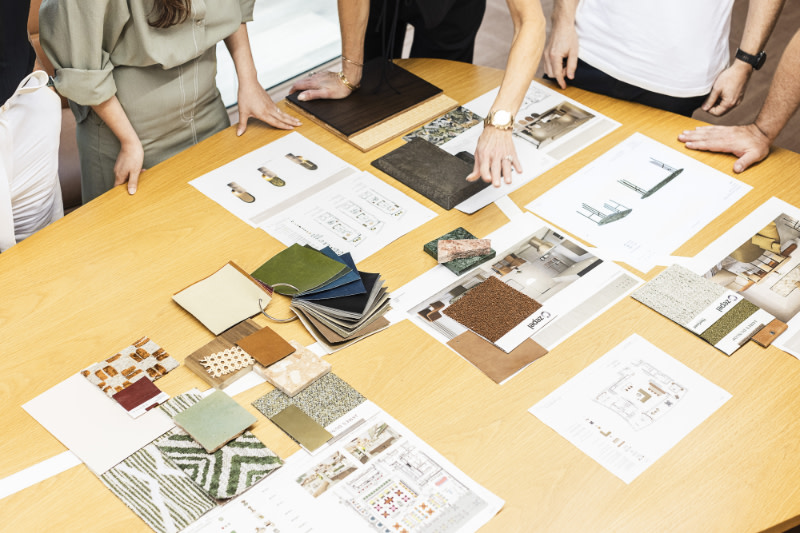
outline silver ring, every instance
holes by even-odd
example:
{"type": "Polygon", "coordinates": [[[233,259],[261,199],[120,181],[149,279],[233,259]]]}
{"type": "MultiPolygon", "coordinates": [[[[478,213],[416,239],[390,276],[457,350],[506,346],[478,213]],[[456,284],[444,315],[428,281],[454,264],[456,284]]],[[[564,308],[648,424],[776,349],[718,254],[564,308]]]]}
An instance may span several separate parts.
{"type": "MultiPolygon", "coordinates": [[[[281,323],[285,323],[293,321],[298,318],[296,315],[288,318],[282,319],[277,318],[273,317],[266,312],[265,308],[262,304],[262,300],[263,299],[259,298],[259,307],[262,314],[269,319],[273,321],[281,323]]],[[[297,294],[300,292],[298,288],[290,284],[284,283],[276,283],[271,286],[272,289],[279,286],[288,287],[295,290],[297,294]]]]}
{"type": "Polygon", "coordinates": [[[507,155],[503,157],[503,160],[511,162],[513,162],[514,158],[512,155],[507,155]]]}

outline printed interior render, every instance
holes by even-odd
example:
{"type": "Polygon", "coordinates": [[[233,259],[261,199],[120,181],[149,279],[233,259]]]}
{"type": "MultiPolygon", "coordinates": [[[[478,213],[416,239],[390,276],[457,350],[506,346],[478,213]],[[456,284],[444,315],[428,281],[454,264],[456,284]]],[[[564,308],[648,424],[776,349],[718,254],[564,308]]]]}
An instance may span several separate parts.
{"type": "Polygon", "coordinates": [[[565,101],[539,115],[533,113],[520,120],[515,132],[519,137],[530,142],[540,149],[562,136],[572,131],[595,116],[591,113],[565,101]]]}
{"type": "Polygon", "coordinates": [[[800,277],[800,253],[796,252],[800,238],[800,221],[781,213],[777,218],[732,252],[706,273],[705,277],[733,291],[741,293],[750,302],[770,313],[780,320],[786,322],[796,315],[800,309],[800,277]]]}

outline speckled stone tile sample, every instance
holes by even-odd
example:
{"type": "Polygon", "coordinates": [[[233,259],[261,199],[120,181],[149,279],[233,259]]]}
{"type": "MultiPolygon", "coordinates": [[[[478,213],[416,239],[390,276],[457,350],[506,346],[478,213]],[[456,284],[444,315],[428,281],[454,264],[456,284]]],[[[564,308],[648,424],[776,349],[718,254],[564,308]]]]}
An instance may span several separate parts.
{"type": "Polygon", "coordinates": [[[681,266],[672,265],[633,293],[632,297],[680,325],[685,327],[699,314],[726,292],[723,287],[681,266]]]}
{"type": "Polygon", "coordinates": [[[289,405],[296,405],[324,428],[366,400],[366,398],[338,376],[331,372],[320,378],[307,388],[292,398],[278,390],[274,390],[253,402],[253,406],[268,418],[271,418],[289,405]]]}
{"type": "Polygon", "coordinates": [[[147,377],[153,382],[180,365],[178,361],[173,358],[162,348],[147,337],[143,337],[105,361],[91,365],[80,373],[110,397],[142,378],[147,377]]]}
{"type": "Polygon", "coordinates": [[[262,376],[273,385],[289,396],[294,396],[322,376],[330,372],[331,365],[296,341],[289,341],[295,349],[294,353],[273,364],[261,372],[262,376]]]}
{"type": "Polygon", "coordinates": [[[456,240],[444,239],[437,242],[438,263],[444,263],[459,259],[466,259],[491,253],[491,243],[490,239],[464,239],[456,240]]]}
{"type": "Polygon", "coordinates": [[[444,314],[457,321],[466,327],[490,341],[495,342],[541,307],[539,303],[526,295],[510,287],[495,277],[491,277],[471,289],[455,302],[444,310],[444,314]]]}
{"type": "Polygon", "coordinates": [[[242,434],[251,425],[256,422],[256,418],[228,395],[221,391],[216,391],[195,404],[174,416],[175,423],[200,443],[207,452],[213,453],[228,442],[242,434]]]}
{"type": "Polygon", "coordinates": [[[699,336],[711,344],[715,345],[760,308],[743,298],[737,303],[709,328],[699,336]]]}
{"type": "Polygon", "coordinates": [[[239,494],[274,471],[282,465],[281,459],[248,430],[215,452],[209,453],[187,433],[177,430],[155,442],[158,449],[212,497],[219,500],[231,498],[239,494]]]}

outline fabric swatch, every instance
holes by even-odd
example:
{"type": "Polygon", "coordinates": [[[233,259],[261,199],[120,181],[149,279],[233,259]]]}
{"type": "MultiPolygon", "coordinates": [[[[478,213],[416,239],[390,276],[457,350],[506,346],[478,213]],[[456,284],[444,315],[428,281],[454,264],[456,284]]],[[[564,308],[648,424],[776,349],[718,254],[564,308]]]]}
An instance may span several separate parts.
{"type": "MultiPolygon", "coordinates": [[[[343,264],[314,249],[297,244],[293,245],[275,255],[252,273],[253,277],[270,286],[280,283],[290,284],[297,288],[300,293],[323,286],[333,280],[350,272],[349,268],[343,264]]],[[[296,291],[287,287],[277,287],[276,292],[286,295],[293,295],[296,291]]]]}
{"type": "Polygon", "coordinates": [[[699,336],[714,346],[731,332],[745,320],[760,309],[746,299],[742,299],[710,327],[699,336]]]}
{"type": "Polygon", "coordinates": [[[213,333],[217,335],[244,320],[260,313],[259,300],[264,308],[271,301],[271,293],[234,263],[230,262],[212,275],[191,285],[173,296],[173,300],[190,313],[213,333]]]}
{"type": "Polygon", "coordinates": [[[334,436],[330,433],[295,405],[289,405],[270,419],[279,427],[297,442],[311,452],[314,451],[327,442],[334,436]]]}
{"type": "Polygon", "coordinates": [[[129,415],[135,418],[141,415],[169,399],[169,395],[163,392],[149,379],[139,379],[131,385],[113,395],[112,398],[118,403],[127,411],[129,415]]]}
{"type": "MultiPolygon", "coordinates": [[[[496,257],[496,250],[491,250],[489,254],[485,255],[462,259],[456,259],[442,263],[446,267],[457,275],[460,275],[496,257]]],[[[423,246],[423,250],[438,261],[438,242],[442,240],[454,240],[475,239],[476,237],[462,227],[460,227],[442,236],[427,243],[423,246]]]]}
{"type": "Polygon", "coordinates": [[[198,362],[206,369],[207,373],[218,378],[232,373],[242,369],[251,367],[256,362],[249,354],[239,347],[235,346],[209,355],[198,362]]]}
{"type": "Polygon", "coordinates": [[[262,376],[274,386],[289,396],[294,396],[322,376],[330,372],[331,365],[296,341],[290,341],[291,345],[295,350],[292,354],[273,364],[262,372],[262,376]]]}
{"type": "Polygon", "coordinates": [[[239,436],[256,421],[255,417],[224,392],[216,391],[195,404],[175,415],[173,421],[202,445],[207,452],[212,453],[216,451],[228,442],[239,436]]]}
{"type": "Polygon", "coordinates": [[[490,341],[495,342],[541,307],[539,303],[526,295],[512,288],[495,277],[490,277],[483,282],[469,290],[453,304],[443,310],[444,314],[490,341]]]}
{"type": "Polygon", "coordinates": [[[350,253],[346,253],[339,256],[329,247],[326,247],[319,250],[320,252],[328,257],[345,265],[350,271],[338,278],[322,286],[297,295],[295,297],[318,297],[327,298],[334,294],[337,296],[341,295],[358,294],[365,292],[360,276],[350,253]]]}
{"type": "Polygon", "coordinates": [[[271,418],[286,407],[290,405],[295,405],[322,426],[326,427],[366,400],[366,398],[334,373],[330,372],[293,397],[288,396],[277,389],[256,400],[252,405],[267,418],[271,418]]]}
{"type": "Polygon", "coordinates": [[[530,338],[522,342],[518,347],[507,353],[471,331],[466,331],[447,342],[447,344],[491,379],[497,383],[502,382],[537,359],[548,353],[548,351],[530,338]]]}
{"type": "Polygon", "coordinates": [[[217,506],[216,502],[188,476],[164,457],[155,444],[148,444],[99,477],[103,483],[107,487],[157,533],[171,533],[180,531],[217,506]]]}
{"type": "Polygon", "coordinates": [[[81,371],[82,375],[99,388],[109,397],[129,386],[140,379],[146,377],[154,381],[179,366],[178,361],[173,358],[161,347],[147,337],[143,337],[104,361],[93,365],[81,371]]]}
{"type": "Polygon", "coordinates": [[[685,327],[697,316],[725,293],[725,288],[679,265],[672,265],[632,294],[633,298],[680,325],[685,327]]]}
{"type": "Polygon", "coordinates": [[[282,465],[281,459],[250,432],[246,431],[241,435],[213,453],[209,453],[187,433],[178,430],[155,442],[158,449],[205,491],[212,497],[219,500],[236,496],[274,471],[282,465]]]}
{"type": "Polygon", "coordinates": [[[260,326],[250,318],[230,328],[202,347],[196,350],[184,359],[184,365],[191,370],[207,383],[216,389],[221,390],[247,374],[252,370],[252,365],[236,371],[216,377],[209,373],[200,361],[213,354],[234,347],[239,340],[260,330],[260,326]]]}
{"type": "Polygon", "coordinates": [[[273,330],[266,326],[259,330],[237,341],[238,346],[243,349],[259,363],[264,366],[268,366],[280,360],[294,352],[296,348],[289,343],[273,330]]]}
{"type": "Polygon", "coordinates": [[[202,394],[196,389],[192,389],[191,391],[174,397],[159,406],[162,411],[171,418],[198,402],[203,398],[202,394]]]}
{"type": "Polygon", "coordinates": [[[465,108],[459,105],[459,107],[424,125],[418,129],[404,136],[403,139],[408,142],[415,138],[421,138],[437,146],[440,146],[456,137],[470,128],[482,122],[484,118],[465,108]]]}

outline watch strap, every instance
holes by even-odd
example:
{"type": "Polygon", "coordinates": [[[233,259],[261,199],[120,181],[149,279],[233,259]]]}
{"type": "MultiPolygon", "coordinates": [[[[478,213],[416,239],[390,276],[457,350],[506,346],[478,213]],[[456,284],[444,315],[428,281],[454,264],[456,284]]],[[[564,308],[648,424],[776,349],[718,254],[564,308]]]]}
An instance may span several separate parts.
{"type": "Polygon", "coordinates": [[[766,52],[762,50],[757,54],[753,55],[743,51],[739,47],[737,49],[735,57],[740,60],[751,65],[754,70],[759,70],[763,65],[766,59],[766,52]]]}

